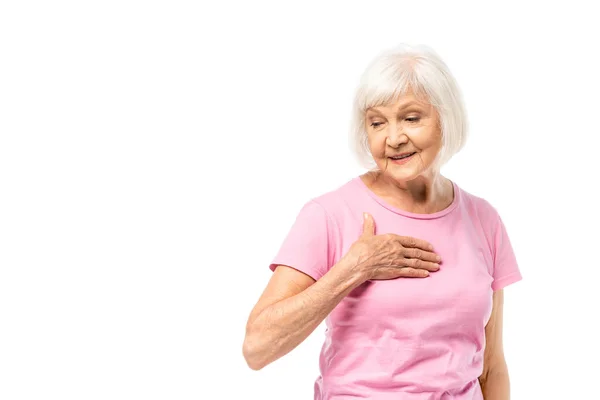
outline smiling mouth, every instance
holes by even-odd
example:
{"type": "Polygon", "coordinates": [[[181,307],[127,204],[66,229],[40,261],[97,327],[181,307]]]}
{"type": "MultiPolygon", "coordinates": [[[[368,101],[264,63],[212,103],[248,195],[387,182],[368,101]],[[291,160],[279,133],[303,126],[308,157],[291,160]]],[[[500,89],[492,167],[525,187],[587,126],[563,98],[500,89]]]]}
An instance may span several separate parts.
{"type": "Polygon", "coordinates": [[[389,157],[390,159],[395,160],[399,160],[407,158],[417,153],[415,152],[411,153],[409,153],[399,156],[389,157]]]}

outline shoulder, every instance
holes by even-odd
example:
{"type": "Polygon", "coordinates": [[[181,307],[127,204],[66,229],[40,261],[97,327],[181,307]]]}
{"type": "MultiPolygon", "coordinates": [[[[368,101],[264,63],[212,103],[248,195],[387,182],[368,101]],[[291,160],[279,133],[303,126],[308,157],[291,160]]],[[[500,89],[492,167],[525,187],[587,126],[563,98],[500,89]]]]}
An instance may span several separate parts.
{"type": "Polygon", "coordinates": [[[334,238],[340,237],[348,220],[355,216],[353,202],[356,197],[358,187],[355,178],[353,178],[341,183],[333,184],[329,189],[315,196],[308,198],[305,202],[301,214],[304,219],[311,220],[315,224],[323,224],[320,226],[326,226],[330,236],[334,238]]]}
{"type": "Polygon", "coordinates": [[[348,203],[348,199],[352,197],[356,190],[356,177],[339,184],[340,183],[334,185],[328,190],[320,194],[309,199],[308,203],[311,204],[320,206],[326,214],[333,218],[343,206],[348,203]]]}
{"type": "Polygon", "coordinates": [[[462,205],[463,209],[467,212],[470,219],[477,220],[486,231],[494,231],[498,224],[500,217],[497,208],[488,200],[480,196],[459,187],[462,205]]]}

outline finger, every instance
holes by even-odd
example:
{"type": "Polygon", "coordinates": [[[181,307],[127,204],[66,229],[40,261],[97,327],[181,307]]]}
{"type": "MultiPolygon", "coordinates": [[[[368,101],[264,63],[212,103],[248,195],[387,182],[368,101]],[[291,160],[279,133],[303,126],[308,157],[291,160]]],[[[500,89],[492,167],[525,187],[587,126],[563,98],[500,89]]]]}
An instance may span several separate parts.
{"type": "Polygon", "coordinates": [[[371,215],[367,213],[363,213],[363,236],[373,236],[375,232],[375,228],[373,219],[371,215]]]}
{"type": "Polygon", "coordinates": [[[421,248],[421,249],[429,251],[433,250],[433,246],[428,242],[424,240],[416,238],[409,236],[405,236],[395,235],[397,236],[399,241],[404,247],[417,248],[421,248]]]}
{"type": "Polygon", "coordinates": [[[438,263],[442,260],[440,256],[433,252],[423,250],[419,248],[404,248],[404,256],[408,258],[413,258],[420,259],[424,261],[428,261],[438,263]]]}
{"type": "Polygon", "coordinates": [[[401,275],[402,277],[415,278],[424,278],[429,276],[429,272],[427,270],[421,269],[416,269],[408,267],[402,269],[401,275]]]}
{"type": "Polygon", "coordinates": [[[421,269],[434,272],[439,270],[439,264],[432,262],[424,261],[420,259],[416,258],[403,258],[403,265],[415,269],[421,269]]]}

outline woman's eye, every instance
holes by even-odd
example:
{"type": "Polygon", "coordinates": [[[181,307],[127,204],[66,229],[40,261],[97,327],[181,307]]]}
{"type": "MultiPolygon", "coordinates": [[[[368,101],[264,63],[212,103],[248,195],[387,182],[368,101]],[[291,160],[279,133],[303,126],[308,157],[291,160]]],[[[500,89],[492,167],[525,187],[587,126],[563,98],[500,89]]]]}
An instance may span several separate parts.
{"type": "Polygon", "coordinates": [[[371,125],[372,126],[376,128],[377,127],[381,125],[383,123],[377,122],[372,122],[371,125]]]}
{"type": "Polygon", "coordinates": [[[419,121],[419,117],[411,117],[406,119],[408,120],[406,121],[413,122],[417,122],[419,121]]]}

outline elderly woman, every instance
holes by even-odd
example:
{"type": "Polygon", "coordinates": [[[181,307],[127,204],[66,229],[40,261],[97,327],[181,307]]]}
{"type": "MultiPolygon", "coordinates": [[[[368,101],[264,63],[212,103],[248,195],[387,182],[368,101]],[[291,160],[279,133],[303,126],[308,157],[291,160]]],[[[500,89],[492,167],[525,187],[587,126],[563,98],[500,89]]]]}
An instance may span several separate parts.
{"type": "Polygon", "coordinates": [[[360,398],[380,400],[396,399],[411,400],[465,399],[509,400],[509,378],[502,345],[503,287],[522,279],[504,223],[491,203],[466,191],[440,173],[440,167],[464,146],[467,132],[466,115],[459,88],[446,65],[430,47],[402,45],[381,53],[367,68],[357,90],[354,105],[354,128],[351,133],[353,145],[367,172],[305,203],[270,266],[274,273],[248,319],[243,354],[251,369],[260,369],[296,348],[325,318],[326,336],[320,355],[320,375],[315,382],[315,400],[360,398]]]}

